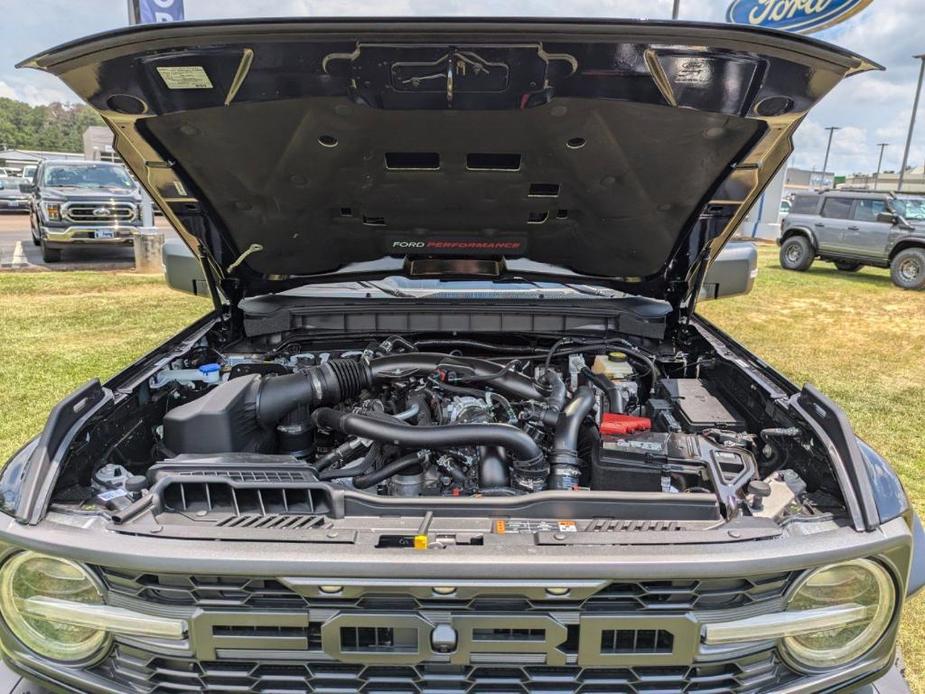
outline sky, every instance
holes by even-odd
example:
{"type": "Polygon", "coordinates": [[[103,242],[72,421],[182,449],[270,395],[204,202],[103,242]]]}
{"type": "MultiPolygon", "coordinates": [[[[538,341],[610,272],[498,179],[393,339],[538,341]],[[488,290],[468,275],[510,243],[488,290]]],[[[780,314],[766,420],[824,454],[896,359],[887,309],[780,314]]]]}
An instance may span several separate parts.
{"type": "MultiPolygon", "coordinates": [[[[822,169],[828,125],[842,128],[834,136],[828,169],[840,174],[875,171],[879,152],[878,143],[887,142],[883,170],[896,170],[900,167],[920,63],[912,57],[925,51],[923,20],[925,0],[874,0],[869,7],[845,23],[813,35],[859,53],[886,67],[886,71],[857,75],[843,82],[812,112],[797,132],[791,166],[822,169]]],[[[271,16],[420,16],[427,15],[670,18],[672,0],[428,0],[185,0],[187,19],[271,16]]],[[[4,17],[0,30],[0,95],[36,104],[77,101],[76,97],[54,77],[34,71],[14,69],[16,62],[60,43],[127,24],[127,0],[4,0],[4,17]]],[[[681,0],[680,19],[722,22],[729,0],[681,0]]],[[[925,107],[923,101],[909,160],[910,165],[921,166],[925,160],[925,107]]]]}

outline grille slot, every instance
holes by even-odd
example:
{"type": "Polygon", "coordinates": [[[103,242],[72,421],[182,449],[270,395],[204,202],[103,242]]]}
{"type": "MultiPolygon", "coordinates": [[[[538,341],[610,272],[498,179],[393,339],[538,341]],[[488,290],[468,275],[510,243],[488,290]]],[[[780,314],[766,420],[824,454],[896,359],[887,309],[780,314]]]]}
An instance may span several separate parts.
{"type": "Polygon", "coordinates": [[[102,202],[100,203],[68,203],[63,206],[63,216],[70,221],[80,223],[130,222],[136,219],[136,208],[134,204],[128,203],[114,203],[102,202]]]}
{"type": "Polygon", "coordinates": [[[386,627],[357,627],[342,627],[340,631],[341,648],[344,652],[363,653],[372,653],[383,652],[387,653],[414,652],[417,647],[417,630],[386,627]]]}
{"type": "Polygon", "coordinates": [[[601,635],[601,652],[610,654],[659,653],[671,653],[673,648],[674,636],[670,631],[652,629],[645,629],[635,630],[627,629],[625,630],[604,630],[601,635]]]}
{"type": "Polygon", "coordinates": [[[441,664],[424,664],[416,666],[352,665],[327,662],[287,663],[264,661],[230,662],[198,662],[189,659],[160,657],[148,652],[121,646],[107,662],[93,669],[95,673],[120,682],[130,682],[134,691],[150,694],[166,694],[180,691],[197,692],[276,694],[289,691],[316,694],[335,692],[392,692],[458,694],[492,692],[519,694],[566,692],[577,694],[643,694],[651,692],[682,692],[692,694],[750,694],[796,678],[779,662],[773,652],[758,653],[735,660],[681,667],[596,668],[534,666],[460,666],[441,664]]]}

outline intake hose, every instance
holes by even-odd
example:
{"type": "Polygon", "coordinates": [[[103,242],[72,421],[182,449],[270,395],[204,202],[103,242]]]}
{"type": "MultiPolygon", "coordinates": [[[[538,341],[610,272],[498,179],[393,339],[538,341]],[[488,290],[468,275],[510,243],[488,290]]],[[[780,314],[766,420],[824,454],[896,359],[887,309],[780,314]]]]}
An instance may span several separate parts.
{"type": "Polygon", "coordinates": [[[458,446],[501,446],[512,455],[515,483],[525,489],[535,491],[544,488],[549,469],[539,445],[525,432],[512,425],[504,424],[462,424],[431,426],[411,426],[394,423],[359,414],[341,412],[325,407],[314,410],[311,418],[316,426],[367,439],[390,443],[400,447],[418,449],[443,449],[458,446]]]}
{"type": "Polygon", "coordinates": [[[546,409],[543,414],[542,421],[546,426],[551,427],[556,425],[567,398],[567,391],[566,386],[560,375],[556,371],[549,369],[544,375],[546,383],[550,389],[550,393],[546,398],[546,409]]]}
{"type": "Polygon", "coordinates": [[[321,406],[335,404],[357,396],[366,388],[407,376],[430,373],[441,367],[464,371],[475,380],[484,376],[498,392],[522,399],[544,400],[544,396],[531,378],[512,371],[499,374],[498,364],[484,360],[437,353],[415,353],[389,355],[371,360],[367,363],[348,359],[332,359],[319,366],[311,367],[297,373],[263,377],[256,392],[256,408],[258,419],[264,426],[273,426],[292,410],[303,405],[311,409],[321,406]]]}
{"type": "Polygon", "coordinates": [[[374,471],[353,477],[353,485],[358,489],[365,489],[373,486],[409,468],[420,465],[421,459],[420,454],[416,452],[399,458],[374,471]]]}
{"type": "Polygon", "coordinates": [[[551,469],[550,480],[550,487],[556,489],[571,489],[577,486],[580,475],[578,451],[578,438],[581,425],[594,404],[594,396],[590,386],[584,385],[577,389],[574,396],[560,414],[556,427],[553,450],[550,460],[551,469]]]}

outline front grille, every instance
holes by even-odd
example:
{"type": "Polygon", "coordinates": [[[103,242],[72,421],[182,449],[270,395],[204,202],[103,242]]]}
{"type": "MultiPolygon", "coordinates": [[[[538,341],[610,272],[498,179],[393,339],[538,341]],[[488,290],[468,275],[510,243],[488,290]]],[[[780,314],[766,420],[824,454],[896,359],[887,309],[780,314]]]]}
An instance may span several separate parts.
{"type": "Polygon", "coordinates": [[[137,637],[117,638],[112,655],[94,667],[94,674],[111,679],[132,694],[164,694],[181,692],[330,694],[404,692],[413,694],[572,694],[680,692],[694,694],[751,694],[798,679],[771,648],[759,645],[751,650],[705,648],[699,644],[699,629],[691,619],[726,619],[780,609],[785,593],[798,574],[789,572],[744,578],[660,581],[623,581],[600,585],[580,599],[550,598],[484,591],[459,599],[399,585],[375,584],[340,595],[323,595],[292,579],[122,572],[100,568],[112,604],[190,618],[190,642],[165,651],[163,642],[137,637]],[[458,648],[438,649],[437,626],[456,640],[458,648]]]}
{"type": "Polygon", "coordinates": [[[131,203],[111,203],[107,202],[95,203],[68,203],[63,206],[63,214],[67,220],[78,223],[101,223],[130,222],[135,220],[136,214],[136,206],[131,203]]]}
{"type": "MultiPolygon", "coordinates": [[[[437,598],[423,599],[410,596],[391,596],[387,604],[382,597],[367,596],[327,600],[340,608],[422,610],[447,608],[505,612],[546,611],[565,607],[593,613],[606,612],[651,612],[730,609],[755,605],[782,598],[794,577],[792,571],[777,574],[726,579],[614,582],[582,601],[549,601],[520,598],[477,598],[467,601],[437,598]]],[[[169,605],[241,607],[288,606],[305,608],[317,605],[274,579],[222,576],[193,576],[174,574],[137,574],[101,569],[110,591],[124,596],[169,605]]]]}
{"type": "Polygon", "coordinates": [[[166,694],[179,692],[252,693],[278,694],[301,692],[316,694],[344,694],[382,692],[406,692],[410,694],[534,694],[571,694],[679,692],[694,694],[748,694],[787,680],[791,675],[772,652],[759,653],[733,661],[677,667],[589,668],[574,666],[463,666],[431,664],[413,666],[351,665],[332,663],[285,663],[265,661],[231,662],[199,662],[189,659],[160,657],[137,649],[121,647],[97,672],[145,694],[166,694]]]}

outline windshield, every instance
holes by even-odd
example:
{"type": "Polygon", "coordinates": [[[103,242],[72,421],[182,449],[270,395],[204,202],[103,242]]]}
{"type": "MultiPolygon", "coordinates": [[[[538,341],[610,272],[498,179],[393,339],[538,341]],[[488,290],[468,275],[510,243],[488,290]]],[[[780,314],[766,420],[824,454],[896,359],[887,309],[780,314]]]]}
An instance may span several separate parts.
{"type": "Polygon", "coordinates": [[[321,285],[309,285],[292,289],[282,293],[289,296],[325,296],[329,297],[362,295],[370,297],[388,296],[402,298],[419,298],[424,297],[445,299],[490,298],[519,299],[536,300],[546,298],[621,298],[629,295],[619,291],[602,287],[569,283],[520,281],[515,282],[417,280],[400,277],[390,277],[383,280],[350,282],[321,285]]]}
{"type": "Polygon", "coordinates": [[[129,189],[134,187],[134,183],[127,173],[120,167],[104,164],[97,165],[53,165],[46,168],[44,176],[44,185],[58,187],[103,188],[122,188],[129,189]]]}
{"type": "Polygon", "coordinates": [[[925,221],[925,198],[897,198],[893,203],[896,213],[903,217],[908,221],[925,221]]]}

